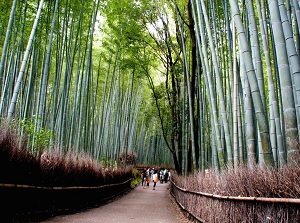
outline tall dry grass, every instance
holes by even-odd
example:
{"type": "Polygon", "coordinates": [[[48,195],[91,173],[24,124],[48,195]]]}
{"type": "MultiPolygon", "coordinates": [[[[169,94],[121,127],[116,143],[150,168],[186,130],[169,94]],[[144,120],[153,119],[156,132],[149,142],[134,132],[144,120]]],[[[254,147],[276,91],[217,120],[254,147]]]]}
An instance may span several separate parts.
{"type": "Polygon", "coordinates": [[[86,154],[76,154],[72,152],[61,154],[58,148],[51,152],[47,151],[41,152],[41,155],[35,156],[26,150],[26,141],[19,136],[16,131],[7,126],[0,128],[0,183],[33,185],[40,186],[98,186],[103,184],[117,182],[126,178],[130,178],[132,167],[113,169],[104,169],[97,160],[94,160],[86,154]]]}
{"type": "MultiPolygon", "coordinates": [[[[204,172],[200,172],[184,177],[172,172],[172,179],[178,186],[184,188],[189,191],[193,191],[226,196],[247,197],[287,198],[291,198],[300,199],[300,166],[286,166],[278,170],[271,168],[262,168],[258,166],[250,169],[245,166],[240,166],[235,169],[230,167],[221,172],[211,170],[204,172]]],[[[277,222],[284,222],[288,223],[293,222],[300,222],[300,208],[299,204],[272,203],[262,203],[254,201],[238,201],[215,199],[209,197],[201,196],[189,193],[185,193],[172,186],[171,190],[179,203],[180,203],[193,215],[208,222],[277,222]]]]}
{"type": "Polygon", "coordinates": [[[4,222],[18,221],[26,219],[30,222],[39,214],[53,215],[57,214],[60,210],[67,211],[77,210],[97,205],[102,203],[131,189],[132,167],[113,169],[105,169],[95,160],[84,154],[79,154],[71,153],[61,154],[58,149],[51,152],[45,151],[36,156],[27,151],[26,146],[26,141],[20,138],[16,131],[7,126],[2,126],[0,129],[0,190],[1,204],[6,204],[0,206],[1,218],[4,222]]]}

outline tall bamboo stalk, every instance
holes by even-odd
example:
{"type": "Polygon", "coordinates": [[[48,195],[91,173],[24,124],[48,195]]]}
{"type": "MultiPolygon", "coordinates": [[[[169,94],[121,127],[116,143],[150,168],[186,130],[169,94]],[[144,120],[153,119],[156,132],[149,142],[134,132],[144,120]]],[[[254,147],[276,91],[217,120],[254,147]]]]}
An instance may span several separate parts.
{"type": "Polygon", "coordinates": [[[270,146],[269,133],[269,129],[265,111],[263,107],[263,103],[259,91],[258,82],[255,74],[251,56],[249,47],[248,43],[242,23],[239,11],[238,3],[234,0],[230,0],[231,10],[237,29],[238,37],[240,40],[241,44],[240,48],[242,53],[244,63],[245,61],[246,72],[249,82],[257,119],[259,127],[260,135],[262,142],[262,147],[264,160],[267,166],[268,165],[274,166],[274,161],[272,152],[270,146]]]}
{"type": "Polygon", "coordinates": [[[12,6],[11,10],[8,24],[5,38],[4,43],[3,49],[2,52],[0,64],[0,78],[1,90],[0,88],[2,95],[3,89],[3,83],[2,85],[3,77],[3,71],[5,63],[5,61],[7,58],[7,52],[9,44],[9,40],[11,36],[13,21],[15,16],[16,10],[16,6],[17,0],[14,0],[12,6]]]}
{"type": "MultiPolygon", "coordinates": [[[[287,158],[289,162],[297,162],[299,155],[300,150],[298,140],[299,140],[296,113],[291,74],[287,52],[290,56],[291,45],[286,45],[284,33],[286,33],[286,37],[288,38],[291,36],[286,32],[289,30],[283,29],[282,24],[281,15],[284,16],[283,13],[286,10],[281,7],[281,14],[279,10],[279,5],[274,1],[268,1],[268,3],[272,28],[274,39],[276,54],[277,63],[278,63],[280,83],[281,93],[283,99],[282,103],[284,115],[284,119],[287,139],[286,143],[287,153],[287,158]]],[[[299,62],[296,55],[291,58],[291,63],[296,62],[297,66],[295,66],[296,76],[299,69],[299,62]]],[[[286,26],[287,29],[290,26],[286,26]]]]}
{"type": "Polygon", "coordinates": [[[28,42],[25,53],[23,59],[20,71],[18,77],[17,81],[14,88],[13,94],[9,108],[8,113],[8,119],[12,121],[15,110],[15,106],[17,102],[17,99],[23,76],[26,66],[30,51],[37,27],[40,15],[41,15],[42,7],[43,9],[44,0],[41,0],[39,4],[38,10],[36,15],[35,19],[30,36],[28,42]]]}

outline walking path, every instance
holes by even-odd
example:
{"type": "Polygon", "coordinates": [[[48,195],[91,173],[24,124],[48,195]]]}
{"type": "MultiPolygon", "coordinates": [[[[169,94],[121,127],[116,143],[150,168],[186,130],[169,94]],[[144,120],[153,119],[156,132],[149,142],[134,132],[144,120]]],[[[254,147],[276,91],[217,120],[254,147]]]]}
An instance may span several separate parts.
{"type": "Polygon", "coordinates": [[[171,183],[163,184],[157,183],[156,190],[152,190],[152,185],[148,188],[143,189],[142,185],[137,187],[126,195],[109,203],[93,209],[71,215],[59,216],[43,221],[45,223],[141,223],[145,222],[150,223],[154,222],[161,223],[187,223],[191,222],[185,217],[169,192],[169,184],[171,183]]]}

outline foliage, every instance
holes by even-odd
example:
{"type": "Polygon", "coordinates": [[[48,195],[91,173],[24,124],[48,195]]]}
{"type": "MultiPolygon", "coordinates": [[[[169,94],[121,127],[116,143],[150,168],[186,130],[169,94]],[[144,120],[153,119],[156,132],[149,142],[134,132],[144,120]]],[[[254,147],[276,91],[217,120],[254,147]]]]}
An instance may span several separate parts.
{"type": "Polygon", "coordinates": [[[19,124],[21,129],[28,138],[27,144],[28,143],[28,148],[32,148],[33,153],[35,154],[35,153],[43,150],[47,150],[52,146],[51,143],[55,137],[55,134],[48,129],[42,128],[41,127],[38,131],[35,124],[35,122],[36,124],[39,118],[35,117],[31,117],[33,118],[27,119],[28,118],[21,120],[15,120],[15,122],[19,124]]]}
{"type": "MultiPolygon", "coordinates": [[[[8,0],[6,1],[1,1],[0,4],[0,9],[2,13],[1,12],[0,19],[0,42],[4,42],[3,41],[5,37],[5,33],[6,29],[5,29],[8,22],[9,17],[10,7],[6,7],[9,5],[9,6],[12,5],[12,1],[14,0],[8,0]]],[[[2,49],[2,46],[0,46],[0,49],[2,49]]]]}
{"type": "Polygon", "coordinates": [[[124,151],[122,152],[121,152],[119,157],[120,165],[121,167],[125,165],[126,163],[126,166],[129,165],[135,166],[137,161],[137,154],[135,152],[131,151],[127,151],[127,155],[125,151],[124,151]]]}
{"type": "Polygon", "coordinates": [[[132,176],[131,187],[134,188],[139,184],[142,180],[141,174],[139,170],[135,168],[133,168],[132,171],[132,176]]]}

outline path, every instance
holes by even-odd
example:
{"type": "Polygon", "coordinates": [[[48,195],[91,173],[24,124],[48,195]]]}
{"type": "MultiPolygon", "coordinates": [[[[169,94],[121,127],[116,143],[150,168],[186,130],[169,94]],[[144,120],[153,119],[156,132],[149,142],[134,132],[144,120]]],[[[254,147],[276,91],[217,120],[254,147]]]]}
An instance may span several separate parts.
{"type": "Polygon", "coordinates": [[[168,188],[170,183],[164,184],[157,183],[156,190],[152,190],[152,186],[150,183],[150,188],[143,189],[140,185],[126,195],[105,205],[79,213],[62,216],[58,216],[42,222],[46,223],[144,223],[142,222],[150,223],[154,222],[161,223],[188,223],[190,222],[183,214],[171,196],[168,188]]]}

